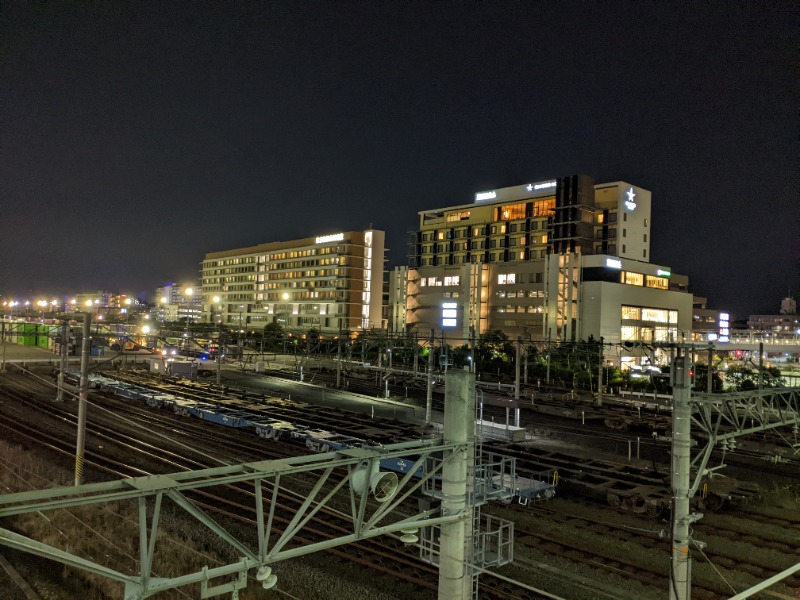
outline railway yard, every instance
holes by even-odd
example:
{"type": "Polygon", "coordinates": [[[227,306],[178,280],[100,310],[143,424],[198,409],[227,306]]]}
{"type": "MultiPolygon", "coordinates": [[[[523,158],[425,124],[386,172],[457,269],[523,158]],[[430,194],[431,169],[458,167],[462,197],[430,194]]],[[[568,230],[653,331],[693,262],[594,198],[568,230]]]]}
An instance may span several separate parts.
{"type": "MultiPolygon", "coordinates": [[[[659,407],[607,398],[603,406],[561,390],[539,386],[524,389],[519,414],[525,440],[483,439],[482,451],[515,457],[517,472],[526,483],[508,503],[487,504],[481,512],[515,522],[514,563],[480,574],[479,598],[666,598],[668,591],[671,545],[669,472],[670,454],[670,413],[659,407]]],[[[276,369],[259,373],[225,368],[220,387],[209,379],[193,381],[151,374],[140,364],[94,369],[90,382],[86,452],[86,481],[90,482],[190,470],[367,445],[413,440],[432,433],[424,427],[425,381],[394,378],[391,403],[375,400],[385,389],[370,370],[348,372],[348,394],[333,390],[337,373],[319,367],[301,384],[290,370],[276,369]]],[[[747,437],[733,450],[711,454],[713,464],[725,463],[724,476],[705,481],[694,505],[705,516],[693,525],[693,537],[692,592],[696,599],[727,598],[800,562],[800,458],[793,449],[798,433],[786,428],[747,437]]],[[[0,377],[0,481],[4,493],[71,483],[74,465],[77,401],[56,402],[52,366],[10,366],[0,377]]],[[[390,600],[436,598],[438,569],[420,558],[420,548],[402,543],[398,536],[381,536],[273,565],[279,578],[275,589],[263,590],[253,584],[240,598],[370,598],[390,600]]],[[[2,526],[64,542],[122,570],[136,571],[136,526],[127,521],[125,505],[94,511],[59,511],[68,515],[30,515],[2,526]],[[78,542],[69,531],[81,531],[78,542]]],[[[122,598],[120,589],[75,571],[9,551],[10,571],[42,598],[122,598]]],[[[228,547],[200,531],[181,514],[166,511],[162,543],[170,558],[153,566],[166,575],[185,564],[195,568],[237,558],[228,547]]],[[[236,484],[192,494],[191,500],[251,538],[254,522],[252,491],[236,484]]],[[[345,502],[320,510],[303,531],[301,542],[311,543],[347,532],[345,502]]],[[[284,528],[315,483],[298,475],[286,483],[278,497],[273,527],[284,528]]],[[[505,424],[504,393],[483,384],[483,420],[505,424]]],[[[755,597],[800,598],[800,576],[794,574],[755,597]]],[[[0,586],[10,600],[26,598],[23,585],[2,572],[0,586]]],[[[441,419],[443,396],[438,385],[433,396],[434,422],[441,419]]],[[[156,597],[198,597],[191,588],[156,597]]]]}

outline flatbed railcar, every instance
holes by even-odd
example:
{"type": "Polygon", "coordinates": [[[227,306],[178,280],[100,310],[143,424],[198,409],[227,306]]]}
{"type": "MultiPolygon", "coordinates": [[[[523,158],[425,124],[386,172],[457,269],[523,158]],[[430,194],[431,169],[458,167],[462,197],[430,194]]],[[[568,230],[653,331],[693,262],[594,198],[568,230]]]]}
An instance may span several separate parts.
{"type": "MultiPolygon", "coordinates": [[[[261,438],[274,441],[291,440],[301,443],[314,452],[326,452],[381,445],[373,440],[360,438],[270,416],[266,413],[267,407],[256,399],[249,401],[235,398],[229,403],[204,401],[184,397],[179,393],[165,393],[160,390],[100,375],[89,374],[90,387],[100,389],[126,399],[141,401],[151,407],[169,410],[183,416],[190,416],[237,429],[250,430],[261,438]]],[[[513,482],[504,480],[499,482],[493,481],[487,483],[507,489],[509,498],[515,498],[523,505],[530,501],[554,497],[556,481],[548,482],[549,476],[536,478],[514,476],[513,482]]],[[[403,474],[410,473],[416,461],[411,458],[390,458],[379,461],[382,468],[403,474]]],[[[416,477],[423,477],[426,472],[425,466],[421,466],[412,475],[416,477]]],[[[377,432],[378,428],[367,428],[372,432],[377,432]]]]}

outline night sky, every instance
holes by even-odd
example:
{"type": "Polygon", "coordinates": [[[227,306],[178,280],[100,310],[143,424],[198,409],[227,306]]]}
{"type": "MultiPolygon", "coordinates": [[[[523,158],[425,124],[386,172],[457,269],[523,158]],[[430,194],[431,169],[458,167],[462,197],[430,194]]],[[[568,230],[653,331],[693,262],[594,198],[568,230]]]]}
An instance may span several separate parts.
{"type": "Polygon", "coordinates": [[[623,180],[653,191],[652,261],[689,275],[692,292],[708,297],[711,308],[728,309],[738,318],[777,311],[782,297],[800,290],[800,202],[798,192],[797,50],[800,16],[794,2],[629,3],[525,2],[186,2],[30,3],[12,0],[3,4],[0,96],[0,295],[106,290],[152,297],[160,284],[195,280],[205,252],[376,226],[387,231],[390,265],[407,264],[407,232],[416,227],[418,210],[471,202],[477,191],[580,173],[594,176],[597,182],[623,180]]]}

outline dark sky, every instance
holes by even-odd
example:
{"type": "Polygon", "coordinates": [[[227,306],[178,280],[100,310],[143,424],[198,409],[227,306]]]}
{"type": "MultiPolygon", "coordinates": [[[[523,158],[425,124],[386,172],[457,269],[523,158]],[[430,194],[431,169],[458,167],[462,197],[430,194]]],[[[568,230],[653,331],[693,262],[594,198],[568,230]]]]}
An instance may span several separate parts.
{"type": "Polygon", "coordinates": [[[476,191],[579,173],[604,181],[624,180],[653,191],[652,260],[689,275],[693,291],[736,316],[777,311],[781,298],[800,289],[800,201],[798,196],[797,45],[800,17],[794,2],[629,3],[527,2],[186,2],[30,3],[11,0],[2,7],[0,295],[104,290],[149,295],[166,282],[194,279],[205,252],[370,226],[387,230],[391,264],[405,264],[407,231],[415,228],[418,210],[471,201],[476,191]]]}

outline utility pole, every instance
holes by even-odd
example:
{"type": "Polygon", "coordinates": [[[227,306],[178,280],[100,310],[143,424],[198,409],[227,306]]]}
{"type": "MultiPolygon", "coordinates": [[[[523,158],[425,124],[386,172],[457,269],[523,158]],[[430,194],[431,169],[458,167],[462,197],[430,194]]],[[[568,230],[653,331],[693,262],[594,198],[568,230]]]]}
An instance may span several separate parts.
{"type": "Polygon", "coordinates": [[[79,395],[77,440],[76,447],[75,478],[75,485],[81,485],[83,481],[85,440],[86,434],[86,417],[88,393],[88,366],[91,340],[90,337],[91,313],[86,312],[83,319],[80,384],[79,395]]]}
{"type": "Polygon", "coordinates": [[[712,366],[714,350],[712,345],[708,350],[708,356],[707,379],[707,393],[711,394],[713,391],[713,379],[712,366]]]}

